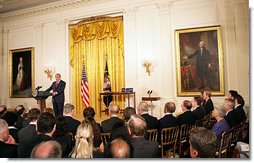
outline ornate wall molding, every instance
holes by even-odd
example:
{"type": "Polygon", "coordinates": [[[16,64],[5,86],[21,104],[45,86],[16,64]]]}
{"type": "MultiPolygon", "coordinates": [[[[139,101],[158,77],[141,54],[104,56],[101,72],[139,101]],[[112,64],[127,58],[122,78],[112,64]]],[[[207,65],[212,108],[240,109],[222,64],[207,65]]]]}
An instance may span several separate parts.
{"type": "Polygon", "coordinates": [[[28,9],[18,11],[5,14],[0,14],[0,18],[5,19],[5,20],[8,19],[27,16],[33,16],[48,13],[54,11],[56,11],[69,8],[80,6],[86,4],[93,3],[91,2],[101,1],[99,0],[73,0],[73,1],[57,3],[49,5],[42,7],[36,7],[28,9]]]}

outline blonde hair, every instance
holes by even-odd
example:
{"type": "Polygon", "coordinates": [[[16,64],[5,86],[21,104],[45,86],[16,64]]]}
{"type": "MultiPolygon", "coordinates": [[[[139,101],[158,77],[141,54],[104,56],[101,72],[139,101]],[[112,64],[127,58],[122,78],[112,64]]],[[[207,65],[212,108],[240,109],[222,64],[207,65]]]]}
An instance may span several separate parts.
{"type": "Polygon", "coordinates": [[[77,129],[77,132],[75,138],[76,138],[76,142],[74,147],[70,155],[72,159],[73,158],[93,158],[93,130],[91,125],[84,120],[79,126],[77,129]]]}

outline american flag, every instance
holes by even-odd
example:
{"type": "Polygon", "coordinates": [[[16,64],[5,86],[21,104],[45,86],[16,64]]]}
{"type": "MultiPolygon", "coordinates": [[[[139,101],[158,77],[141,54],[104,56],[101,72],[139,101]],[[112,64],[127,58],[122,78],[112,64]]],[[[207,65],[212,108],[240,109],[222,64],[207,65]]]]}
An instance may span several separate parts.
{"type": "Polygon", "coordinates": [[[82,101],[86,108],[87,107],[90,105],[89,96],[89,91],[87,79],[85,70],[85,66],[83,64],[82,69],[82,73],[81,88],[81,97],[82,101]]]}

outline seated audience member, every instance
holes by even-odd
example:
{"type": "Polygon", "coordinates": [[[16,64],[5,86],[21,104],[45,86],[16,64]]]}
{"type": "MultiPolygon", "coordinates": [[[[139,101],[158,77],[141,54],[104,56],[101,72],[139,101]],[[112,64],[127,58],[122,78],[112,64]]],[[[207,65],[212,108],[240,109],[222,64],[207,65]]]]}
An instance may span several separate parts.
{"type": "Polygon", "coordinates": [[[20,143],[18,149],[18,157],[21,158],[29,158],[31,154],[32,149],[38,144],[44,141],[52,140],[52,138],[51,138],[56,128],[56,121],[54,115],[51,113],[45,112],[40,115],[37,121],[37,135],[33,139],[25,141],[20,143]]]}
{"type": "Polygon", "coordinates": [[[46,112],[53,114],[55,117],[53,108],[48,107],[43,109],[43,113],[46,112]]]}
{"type": "Polygon", "coordinates": [[[7,111],[7,107],[4,105],[0,105],[0,118],[1,120],[3,116],[7,111]]]}
{"type": "Polygon", "coordinates": [[[94,151],[93,142],[93,130],[91,125],[85,119],[79,126],[77,129],[77,132],[75,138],[76,140],[75,145],[70,155],[71,158],[93,158],[102,157],[102,155],[100,152],[96,151],[94,151]]]}
{"type": "Polygon", "coordinates": [[[2,119],[0,119],[0,158],[16,158],[17,156],[17,146],[14,138],[10,135],[9,134],[8,125],[6,121],[2,119]]]}
{"type": "Polygon", "coordinates": [[[128,128],[128,131],[130,135],[131,139],[130,138],[130,143],[132,151],[131,152],[131,156],[135,158],[158,158],[159,156],[159,146],[158,142],[153,141],[149,141],[144,138],[144,136],[146,132],[147,129],[145,119],[139,115],[135,114],[133,114],[127,124],[128,128]]]}
{"type": "Polygon", "coordinates": [[[177,118],[173,116],[174,111],[175,113],[176,107],[174,102],[169,102],[165,104],[164,109],[165,116],[161,118],[158,122],[158,140],[159,144],[161,140],[160,134],[161,136],[161,130],[165,128],[167,128],[174,127],[178,125],[178,120],[177,118]]]}
{"type": "Polygon", "coordinates": [[[117,126],[121,126],[124,125],[124,121],[122,119],[118,118],[118,113],[119,115],[120,110],[119,106],[116,104],[111,103],[108,108],[109,110],[109,112],[110,118],[103,121],[102,121],[101,125],[102,123],[102,132],[106,133],[110,133],[113,128],[116,128],[116,124],[117,126]]]}
{"type": "Polygon", "coordinates": [[[200,96],[195,96],[191,101],[192,107],[192,111],[196,118],[196,120],[200,120],[204,118],[206,114],[206,110],[202,107],[201,108],[201,104],[202,100],[200,96]]]}
{"type": "Polygon", "coordinates": [[[15,127],[19,130],[23,128],[23,124],[25,120],[24,116],[25,112],[26,111],[24,106],[23,105],[19,105],[17,106],[16,106],[15,110],[14,110],[17,115],[18,115],[18,119],[15,125],[13,126],[15,127]]]}
{"type": "Polygon", "coordinates": [[[128,143],[122,139],[118,138],[116,139],[115,139],[111,142],[109,150],[110,156],[112,158],[130,158],[130,148],[128,143]]]}
{"type": "Polygon", "coordinates": [[[36,128],[36,124],[37,120],[40,115],[40,110],[36,108],[33,108],[29,110],[27,119],[28,119],[30,123],[25,127],[21,129],[18,133],[19,141],[22,142],[27,141],[32,139],[37,135],[36,128]]]}
{"type": "Polygon", "coordinates": [[[93,141],[94,148],[99,149],[100,152],[103,152],[104,150],[104,146],[101,136],[101,129],[100,124],[97,123],[94,118],[95,114],[94,108],[92,107],[88,107],[84,109],[83,112],[84,119],[91,124],[92,128],[93,128],[93,132],[94,136],[93,141]]]}
{"type": "Polygon", "coordinates": [[[8,127],[10,135],[13,135],[11,136],[15,139],[16,143],[19,143],[18,134],[18,129],[15,127],[14,126],[16,123],[18,119],[18,117],[16,113],[9,111],[8,111],[4,114],[3,118],[8,124],[9,127],[8,127]]]}
{"type": "Polygon", "coordinates": [[[80,121],[77,120],[73,118],[73,115],[74,105],[73,105],[69,103],[68,103],[64,105],[64,109],[63,113],[66,118],[69,128],[71,133],[75,136],[77,129],[77,127],[80,125],[80,121]]]}
{"type": "Polygon", "coordinates": [[[158,122],[157,118],[152,116],[148,114],[149,107],[147,103],[145,102],[140,102],[137,108],[137,110],[138,114],[142,116],[145,120],[147,125],[147,130],[153,129],[157,129],[158,127],[158,122]]]}
{"type": "Polygon", "coordinates": [[[117,138],[121,138],[127,141],[129,141],[130,137],[127,126],[127,123],[131,116],[131,115],[136,114],[136,113],[135,109],[131,107],[128,107],[124,110],[123,115],[125,123],[126,124],[122,126],[112,130],[111,133],[111,140],[113,140],[117,138]]]}
{"type": "Polygon", "coordinates": [[[56,119],[56,129],[52,137],[53,137],[53,139],[57,141],[57,142],[61,144],[62,152],[62,157],[64,158],[69,156],[70,152],[71,152],[74,145],[74,137],[70,131],[66,117],[62,116],[58,116],[56,119]]]}
{"type": "Polygon", "coordinates": [[[238,95],[238,92],[234,90],[229,90],[228,93],[228,98],[234,99],[232,98],[237,95],[238,95]]]}
{"type": "Polygon", "coordinates": [[[244,110],[243,107],[245,103],[243,97],[239,94],[238,94],[234,96],[233,99],[235,101],[235,105],[234,109],[236,114],[236,120],[237,122],[235,123],[239,124],[243,122],[245,119],[246,121],[246,115],[244,110]]]}
{"type": "Polygon", "coordinates": [[[214,157],[216,153],[216,135],[211,131],[203,127],[198,127],[196,128],[192,128],[190,132],[189,140],[190,148],[190,154],[192,158],[214,158],[214,157]]]}
{"type": "Polygon", "coordinates": [[[227,122],[224,118],[224,117],[226,113],[224,108],[222,107],[215,107],[212,113],[212,116],[216,119],[217,123],[213,126],[211,131],[214,132],[217,138],[217,149],[219,149],[222,136],[222,134],[230,129],[230,128],[227,122]]]}
{"type": "Polygon", "coordinates": [[[206,115],[207,115],[212,112],[214,108],[213,103],[213,101],[211,99],[211,92],[209,91],[204,91],[203,94],[203,100],[204,98],[203,106],[206,111],[206,115]]]}
{"type": "Polygon", "coordinates": [[[62,151],[61,146],[57,141],[49,140],[51,141],[46,141],[42,142],[34,147],[31,154],[31,158],[61,158],[62,156],[62,151]]]}
{"type": "Polygon", "coordinates": [[[188,124],[194,124],[196,122],[196,118],[195,116],[191,111],[192,105],[190,101],[188,100],[184,100],[181,106],[183,113],[177,117],[178,119],[178,121],[179,125],[188,124]]]}
{"type": "Polygon", "coordinates": [[[237,122],[237,117],[236,113],[234,109],[234,105],[235,103],[233,99],[226,98],[224,101],[223,105],[226,111],[226,116],[224,118],[228,123],[230,127],[231,128],[237,125],[238,125],[237,122]]]}

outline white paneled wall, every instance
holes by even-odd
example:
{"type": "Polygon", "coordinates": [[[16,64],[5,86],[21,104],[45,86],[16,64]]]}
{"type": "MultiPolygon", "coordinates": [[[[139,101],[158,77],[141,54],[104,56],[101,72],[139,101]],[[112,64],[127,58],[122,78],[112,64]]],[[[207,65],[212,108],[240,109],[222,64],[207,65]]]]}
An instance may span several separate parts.
{"type": "MultiPolygon", "coordinates": [[[[126,87],[133,87],[136,93],[136,103],[140,102],[142,97],[147,95],[147,91],[151,89],[154,90],[152,96],[160,96],[161,100],[153,103],[153,114],[159,118],[163,116],[163,108],[165,103],[169,101],[174,101],[177,106],[177,113],[181,112],[180,106],[183,99],[191,99],[191,97],[177,97],[176,88],[176,61],[174,35],[174,31],[178,29],[218,25],[222,26],[222,33],[224,57],[225,81],[225,93],[229,89],[236,89],[243,95],[246,101],[249,106],[249,44],[248,37],[249,33],[248,4],[247,0],[150,0],[98,0],[59,9],[59,7],[53,8],[48,12],[39,12],[36,14],[21,14],[18,16],[9,16],[3,15],[2,24],[2,32],[0,36],[2,43],[0,46],[2,53],[0,58],[1,62],[0,70],[3,75],[3,79],[0,83],[1,94],[0,99],[0,103],[13,107],[18,104],[24,104],[28,107],[34,106],[35,102],[33,99],[25,99],[9,98],[8,71],[8,53],[9,49],[13,49],[27,47],[35,47],[35,85],[42,85],[44,90],[50,86],[51,82],[44,72],[44,66],[54,66],[56,72],[62,73],[62,79],[67,82],[66,91],[66,102],[71,101],[70,91],[71,93],[70,80],[71,76],[68,57],[68,23],[87,17],[102,15],[123,15],[124,19],[125,73],[126,87]],[[152,59],[151,76],[148,76],[142,64],[145,58],[152,59]],[[244,65],[237,67],[234,65],[244,65]]],[[[225,96],[213,97],[215,105],[220,105],[225,96]]],[[[51,107],[51,99],[47,99],[47,105],[51,107]]]]}

